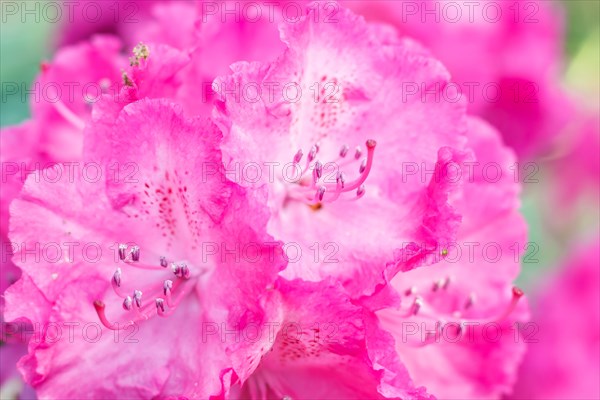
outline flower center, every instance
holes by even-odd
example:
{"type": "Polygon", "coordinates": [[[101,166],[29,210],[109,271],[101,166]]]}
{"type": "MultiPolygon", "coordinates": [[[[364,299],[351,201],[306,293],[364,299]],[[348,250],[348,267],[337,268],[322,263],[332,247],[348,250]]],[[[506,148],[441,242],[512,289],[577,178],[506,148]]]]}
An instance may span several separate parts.
{"type": "Polygon", "coordinates": [[[504,309],[495,317],[480,319],[468,316],[475,314],[477,305],[476,295],[473,291],[465,297],[451,295],[451,291],[455,278],[448,276],[438,280],[435,280],[429,288],[423,291],[416,287],[412,286],[401,292],[409,301],[407,306],[400,310],[400,317],[406,319],[412,319],[416,318],[434,323],[435,329],[425,331],[427,336],[423,336],[413,345],[422,346],[437,341],[442,334],[442,330],[448,327],[453,327],[458,335],[465,326],[469,325],[466,321],[474,321],[478,323],[491,323],[500,324],[504,322],[515,309],[520,299],[524,293],[519,287],[512,287],[512,297],[504,309]]]}
{"type": "Polygon", "coordinates": [[[312,146],[303,164],[302,161],[304,154],[301,148],[294,156],[293,161],[297,171],[295,178],[289,182],[286,199],[296,200],[309,204],[315,211],[321,208],[322,204],[337,201],[344,193],[355,192],[355,196],[350,199],[355,201],[365,195],[365,182],[372,168],[376,144],[375,140],[366,140],[367,155],[363,158],[363,151],[361,147],[357,146],[352,157],[348,157],[350,149],[346,144],[342,146],[336,158],[324,164],[319,158],[320,147],[318,143],[312,146]],[[353,180],[349,181],[346,174],[342,169],[358,167],[358,176],[353,180]]]}
{"type": "Polygon", "coordinates": [[[102,301],[98,300],[94,302],[94,306],[101,322],[108,328],[114,330],[126,329],[130,325],[147,320],[156,315],[167,317],[171,315],[182,301],[193,289],[198,278],[207,271],[203,270],[191,269],[185,261],[170,261],[165,257],[160,257],[158,265],[147,265],[140,263],[140,250],[138,246],[129,246],[120,243],[118,250],[119,259],[126,267],[147,270],[160,271],[163,276],[169,269],[172,274],[168,279],[163,279],[154,284],[149,285],[145,287],[135,286],[130,296],[123,288],[123,273],[121,267],[117,268],[111,280],[111,285],[114,291],[122,300],[122,308],[132,314],[132,318],[124,322],[112,323],[108,320],[105,314],[106,304],[102,301]],[[144,293],[148,293],[153,302],[147,303],[143,301],[144,293]]]}

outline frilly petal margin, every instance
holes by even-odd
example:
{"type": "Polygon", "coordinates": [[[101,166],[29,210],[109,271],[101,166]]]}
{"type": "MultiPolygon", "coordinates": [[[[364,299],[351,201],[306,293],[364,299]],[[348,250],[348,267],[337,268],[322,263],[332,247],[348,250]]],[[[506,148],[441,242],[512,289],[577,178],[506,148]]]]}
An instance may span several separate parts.
{"type": "Polygon", "coordinates": [[[433,399],[424,388],[415,387],[406,370],[393,350],[393,337],[380,328],[378,320],[373,313],[363,307],[353,304],[341,285],[330,279],[317,282],[309,282],[298,279],[291,281],[280,278],[275,288],[280,294],[281,312],[270,344],[256,369],[245,379],[232,387],[232,399],[238,399],[271,397],[284,398],[288,396],[295,399],[343,399],[385,398],[419,400],[433,399]]]}

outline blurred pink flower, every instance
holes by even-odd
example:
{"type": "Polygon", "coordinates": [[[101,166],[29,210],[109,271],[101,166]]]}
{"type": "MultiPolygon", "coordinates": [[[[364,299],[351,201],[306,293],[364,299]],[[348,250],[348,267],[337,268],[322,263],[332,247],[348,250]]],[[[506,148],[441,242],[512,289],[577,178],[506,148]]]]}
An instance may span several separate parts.
{"type": "Polygon", "coordinates": [[[228,343],[215,336],[206,337],[204,329],[209,324],[225,324],[235,330],[253,322],[264,323],[264,305],[268,303],[269,287],[285,263],[277,246],[264,231],[268,215],[261,205],[264,200],[260,191],[244,189],[219,175],[202,176],[205,165],[220,164],[221,155],[218,149],[221,134],[210,121],[199,119],[185,119],[180,109],[166,100],[143,100],[124,107],[111,126],[106,122],[90,125],[86,131],[100,130],[102,134],[86,134],[86,140],[101,139],[110,145],[87,145],[83,160],[102,163],[102,179],[95,181],[80,173],[52,182],[28,178],[21,196],[11,204],[12,220],[10,238],[28,249],[48,243],[77,243],[72,253],[62,252],[57,262],[37,258],[21,249],[13,259],[23,271],[21,279],[6,291],[6,320],[27,321],[45,326],[51,323],[95,324],[93,343],[79,327],[71,339],[30,341],[29,354],[19,362],[20,370],[42,397],[61,398],[106,397],[149,398],[160,395],[174,395],[198,398],[221,395],[227,390],[226,376],[232,371],[231,353],[244,360],[244,354],[256,354],[251,342],[228,343]],[[252,260],[222,254],[223,248],[233,249],[245,245],[253,246],[252,260]],[[216,256],[206,255],[205,243],[215,244],[222,251],[216,256]],[[86,245],[95,247],[94,256],[78,252],[86,245]]]}
{"type": "Polygon", "coordinates": [[[119,54],[120,46],[119,41],[107,36],[97,36],[90,41],[63,48],[56,55],[53,61],[42,64],[40,73],[32,86],[34,93],[30,98],[31,118],[20,125],[1,129],[0,137],[2,150],[1,161],[5,166],[7,182],[3,182],[3,193],[1,207],[2,235],[5,236],[8,229],[8,204],[18,193],[28,172],[49,167],[54,163],[79,161],[81,154],[85,122],[90,116],[93,102],[97,100],[102,93],[116,90],[120,77],[119,67],[122,61],[119,54]]]}
{"type": "Polygon", "coordinates": [[[577,247],[551,279],[540,286],[539,297],[534,307],[533,318],[534,325],[526,332],[530,338],[527,353],[519,371],[519,378],[511,399],[575,399],[588,400],[600,398],[600,384],[598,380],[600,373],[600,251],[599,238],[595,237],[591,243],[577,247]]]}
{"type": "Polygon", "coordinates": [[[268,186],[271,215],[268,228],[272,236],[296,246],[290,252],[290,263],[283,275],[289,279],[299,278],[317,281],[326,277],[334,277],[342,282],[353,298],[371,295],[384,280],[384,271],[390,275],[401,269],[411,269],[426,263],[434,250],[453,240],[461,219],[451,206],[449,198],[461,181],[451,174],[469,155],[463,151],[466,120],[464,103],[424,102],[417,98],[404,98],[403,82],[416,80],[445,85],[449,78],[445,69],[410,41],[388,44],[388,36],[345,9],[340,9],[336,23],[317,21],[312,11],[298,23],[281,25],[282,39],[289,48],[276,62],[266,64],[241,62],[232,66],[233,74],[216,79],[214,85],[220,96],[214,117],[226,136],[222,146],[226,170],[245,170],[248,165],[258,170],[254,176],[242,171],[237,178],[245,186],[268,186]],[[413,258],[396,263],[392,262],[408,244],[418,248],[413,258]]]}
{"type": "MultiPolygon", "coordinates": [[[[273,13],[273,19],[263,14],[265,10],[261,9],[261,18],[250,20],[251,14],[241,13],[223,17],[223,10],[238,10],[241,2],[220,0],[211,2],[169,1],[148,0],[128,2],[127,4],[115,3],[102,12],[110,26],[109,31],[119,36],[130,48],[140,42],[164,44],[180,50],[192,59],[178,76],[188,83],[181,87],[174,98],[183,106],[187,114],[192,115],[203,114],[208,116],[211,112],[214,95],[211,84],[215,77],[228,72],[228,66],[237,61],[260,61],[264,62],[272,60],[285,48],[279,39],[277,24],[281,18],[274,19],[281,13],[273,13]],[[115,18],[114,9],[128,8],[131,13],[130,17],[115,18]]],[[[96,32],[107,30],[101,23],[86,23],[86,17],[65,26],[60,31],[67,42],[83,39],[96,32]]]]}
{"type": "MultiPolygon", "coordinates": [[[[4,341],[0,347],[0,364],[2,367],[0,371],[0,397],[4,399],[13,399],[28,400],[37,398],[36,394],[30,386],[25,384],[17,370],[16,365],[18,360],[27,353],[27,346],[23,343],[5,343],[4,341]]],[[[7,330],[3,326],[3,336],[7,330]]]]}
{"type": "Polygon", "coordinates": [[[574,104],[560,83],[563,64],[563,17],[555,2],[520,0],[515,1],[445,2],[436,0],[414,1],[350,1],[345,4],[362,14],[369,20],[392,24],[404,35],[411,37],[423,43],[449,70],[452,75],[452,80],[460,85],[462,94],[469,100],[469,111],[484,118],[498,128],[504,137],[504,141],[516,151],[519,158],[530,158],[550,150],[561,133],[565,133],[575,109],[574,104]]]}
{"type": "Polygon", "coordinates": [[[520,187],[514,180],[509,168],[515,161],[514,152],[502,145],[500,136],[496,130],[483,121],[470,118],[467,136],[478,163],[472,167],[462,196],[455,204],[463,219],[457,235],[457,241],[445,250],[440,262],[428,267],[399,274],[390,282],[402,297],[400,307],[382,310],[377,313],[384,327],[393,334],[399,356],[417,385],[424,385],[433,396],[444,399],[493,399],[511,391],[519,364],[525,349],[525,344],[515,328],[516,321],[525,322],[528,318],[526,305],[520,299],[522,292],[511,287],[520,270],[519,256],[514,252],[526,247],[526,224],[518,211],[520,187]],[[482,168],[494,162],[502,171],[501,179],[493,182],[482,173],[482,168]]]}
{"type": "Polygon", "coordinates": [[[62,7],[64,11],[64,17],[60,19],[62,24],[58,33],[58,43],[61,47],[85,41],[96,34],[108,34],[126,38],[130,32],[139,28],[149,16],[151,9],[160,0],[139,0],[117,1],[113,2],[107,1],[81,0],[74,2],[64,0],[62,7]]]}
{"type": "Polygon", "coordinates": [[[546,164],[553,181],[548,190],[553,192],[548,205],[552,214],[551,222],[559,221],[563,223],[567,220],[572,219],[572,213],[582,199],[588,196],[593,204],[598,204],[600,196],[600,115],[596,113],[589,113],[585,115],[580,115],[577,121],[577,125],[565,136],[561,147],[562,151],[546,164]],[[562,211],[556,214],[557,209],[562,211]]]}

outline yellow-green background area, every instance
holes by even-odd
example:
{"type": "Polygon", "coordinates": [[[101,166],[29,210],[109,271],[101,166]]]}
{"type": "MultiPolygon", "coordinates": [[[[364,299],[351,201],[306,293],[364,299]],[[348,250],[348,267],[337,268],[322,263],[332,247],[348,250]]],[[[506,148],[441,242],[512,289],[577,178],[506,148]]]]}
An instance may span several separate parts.
{"type": "MultiPolygon", "coordinates": [[[[540,212],[539,204],[546,201],[548,185],[554,184],[551,176],[545,175],[541,170],[541,184],[530,185],[524,189],[522,210],[529,222],[529,240],[539,245],[539,251],[535,258],[537,262],[525,264],[518,282],[526,287],[535,282],[543,273],[556,266],[568,250],[569,246],[592,236],[598,232],[598,204],[589,203],[580,210],[576,219],[562,231],[547,229],[549,216],[540,212]]],[[[600,0],[564,0],[563,4],[567,14],[567,34],[565,50],[566,61],[564,81],[568,87],[575,90],[584,97],[592,109],[600,107],[600,0]]],[[[39,70],[39,62],[52,56],[54,31],[60,27],[55,24],[42,21],[37,23],[29,16],[24,24],[17,18],[11,17],[0,25],[0,81],[29,85],[39,70]]],[[[26,119],[29,114],[27,99],[19,95],[12,95],[0,101],[0,127],[18,123],[26,119]]]]}

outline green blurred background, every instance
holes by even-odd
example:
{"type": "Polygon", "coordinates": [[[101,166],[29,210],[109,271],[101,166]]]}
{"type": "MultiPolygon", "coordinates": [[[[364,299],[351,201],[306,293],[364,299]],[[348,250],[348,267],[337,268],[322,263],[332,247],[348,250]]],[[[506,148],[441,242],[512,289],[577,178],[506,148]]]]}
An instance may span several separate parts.
{"type": "MultiPolygon", "coordinates": [[[[567,26],[565,48],[565,68],[564,83],[582,96],[592,109],[600,110],[600,8],[600,0],[563,0],[562,4],[567,14],[567,26]]],[[[538,276],[549,268],[553,268],[564,255],[569,245],[579,238],[598,230],[598,212],[597,205],[587,205],[563,231],[548,229],[547,216],[542,214],[542,208],[538,206],[545,201],[548,185],[553,185],[552,178],[541,169],[541,184],[530,185],[524,189],[522,210],[529,222],[529,241],[538,244],[539,250],[535,256],[536,262],[524,264],[519,283],[526,288],[534,282],[538,276]]],[[[38,72],[40,62],[51,57],[53,32],[59,26],[45,21],[23,23],[17,18],[7,18],[8,22],[0,24],[0,82],[15,82],[20,86],[28,87],[38,72]]],[[[0,126],[18,124],[29,116],[28,102],[21,100],[21,95],[6,96],[1,92],[0,111],[0,126]]]]}

